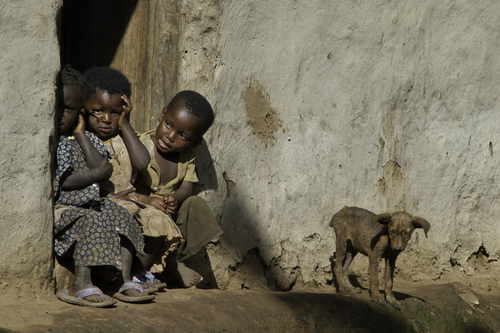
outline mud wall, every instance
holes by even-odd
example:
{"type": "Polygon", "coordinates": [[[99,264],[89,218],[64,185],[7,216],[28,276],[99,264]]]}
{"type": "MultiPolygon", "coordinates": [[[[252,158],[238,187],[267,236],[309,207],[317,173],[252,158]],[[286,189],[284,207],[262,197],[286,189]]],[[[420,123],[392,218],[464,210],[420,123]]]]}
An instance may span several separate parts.
{"type": "Polygon", "coordinates": [[[52,284],[52,192],[50,164],[51,146],[54,128],[55,80],[59,65],[59,50],[56,32],[56,15],[62,0],[28,0],[26,1],[4,1],[0,6],[0,74],[0,104],[2,105],[0,113],[0,201],[2,208],[0,212],[0,270],[2,277],[0,284],[0,294],[17,297],[26,296],[34,297],[51,292],[52,284]]]}
{"type": "MultiPolygon", "coordinates": [[[[331,279],[330,262],[335,246],[335,236],[327,224],[332,215],[346,205],[362,207],[377,213],[401,210],[426,218],[432,225],[428,240],[421,229],[415,232],[407,249],[398,259],[399,274],[414,280],[436,279],[455,265],[465,274],[475,274],[467,259],[480,250],[486,254],[489,262],[495,266],[500,253],[498,216],[500,144],[498,103],[500,34],[499,14],[500,4],[492,0],[466,1],[346,1],[342,0],[282,1],[249,0],[245,1],[182,1],[179,87],[198,90],[207,95],[216,108],[217,118],[206,139],[209,161],[200,161],[199,170],[216,170],[211,174],[202,176],[203,194],[211,204],[226,234],[208,249],[219,287],[245,287],[245,275],[266,274],[268,283],[288,289],[299,275],[306,282],[325,284],[331,279]]],[[[367,269],[360,260],[356,269],[367,269]]]]}
{"type": "MultiPolygon", "coordinates": [[[[432,225],[428,240],[419,229],[398,261],[399,274],[413,280],[436,279],[454,266],[470,276],[476,271],[469,258],[480,251],[495,268],[500,252],[497,198],[500,135],[498,106],[500,25],[497,19],[500,7],[495,1],[383,2],[326,0],[269,2],[262,0],[236,1],[186,0],[178,2],[180,27],[178,89],[195,89],[206,95],[216,108],[217,118],[199,151],[200,193],[209,202],[226,233],[207,248],[218,288],[253,288],[266,284],[279,289],[289,289],[298,279],[306,283],[326,284],[332,278],[330,265],[335,245],[334,232],[327,226],[331,216],[345,205],[363,207],[378,213],[402,210],[426,218],[432,225]]],[[[54,79],[59,67],[59,52],[56,34],[56,17],[61,0],[30,0],[21,2],[9,1],[0,6],[0,68],[2,75],[0,82],[1,181],[0,248],[1,293],[19,296],[47,294],[53,288],[51,277],[52,226],[50,157],[54,120],[54,79]]],[[[353,269],[364,269],[362,260],[353,269]]]]}

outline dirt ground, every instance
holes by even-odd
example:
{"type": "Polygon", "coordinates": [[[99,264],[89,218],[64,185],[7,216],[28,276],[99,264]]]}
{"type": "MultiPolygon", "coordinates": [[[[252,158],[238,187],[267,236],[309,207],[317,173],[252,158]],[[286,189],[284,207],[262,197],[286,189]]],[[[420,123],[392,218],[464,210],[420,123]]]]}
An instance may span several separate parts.
{"type": "MultiPolygon", "coordinates": [[[[500,332],[500,295],[497,275],[485,272],[471,276],[462,275],[458,270],[443,275],[438,281],[408,282],[395,279],[394,294],[403,304],[401,312],[388,305],[381,306],[371,302],[366,288],[361,294],[337,293],[334,287],[317,287],[297,285],[289,292],[257,291],[244,289],[239,291],[219,290],[187,290],[173,289],[158,293],[155,302],[148,304],[133,304],[119,303],[112,309],[94,309],[66,304],[57,300],[35,301],[0,299],[0,332],[441,332],[500,332]]],[[[363,288],[368,281],[359,281],[363,288]]]]}

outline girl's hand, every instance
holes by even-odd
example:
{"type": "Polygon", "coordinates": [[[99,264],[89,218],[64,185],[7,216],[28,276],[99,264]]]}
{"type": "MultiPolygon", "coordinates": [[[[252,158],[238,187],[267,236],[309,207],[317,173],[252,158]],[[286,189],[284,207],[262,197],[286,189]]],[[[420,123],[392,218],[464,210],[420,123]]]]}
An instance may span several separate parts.
{"type": "Polygon", "coordinates": [[[115,193],[109,193],[107,197],[114,198],[129,201],[130,201],[136,204],[141,208],[146,208],[146,205],[130,194],[133,194],[136,190],[135,188],[131,188],[126,190],[115,193]]]}
{"type": "Polygon", "coordinates": [[[163,200],[166,205],[168,213],[173,214],[177,212],[178,201],[176,199],[173,195],[165,195],[163,199],[163,200]]]}
{"type": "Polygon", "coordinates": [[[132,106],[129,98],[125,95],[124,95],[120,97],[122,99],[124,103],[123,107],[123,111],[120,116],[118,123],[118,124],[121,128],[125,119],[126,121],[128,116],[132,110],[132,106]]]}
{"type": "Polygon", "coordinates": [[[100,180],[108,180],[111,176],[113,171],[113,167],[112,166],[104,156],[103,157],[98,167],[101,174],[101,176],[100,180]]]}
{"type": "Polygon", "coordinates": [[[153,197],[151,197],[149,201],[149,204],[159,210],[167,214],[168,213],[167,208],[167,206],[163,200],[164,199],[153,197]]]}
{"type": "Polygon", "coordinates": [[[74,130],[73,133],[74,136],[83,135],[81,134],[85,135],[85,121],[82,113],[80,113],[79,116],[77,125],[74,130]]]}

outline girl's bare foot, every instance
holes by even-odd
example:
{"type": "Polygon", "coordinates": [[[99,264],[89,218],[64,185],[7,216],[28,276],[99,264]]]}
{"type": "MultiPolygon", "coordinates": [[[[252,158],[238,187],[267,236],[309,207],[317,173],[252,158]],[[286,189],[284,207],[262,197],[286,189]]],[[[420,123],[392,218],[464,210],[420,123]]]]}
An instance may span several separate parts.
{"type": "Polygon", "coordinates": [[[135,289],[127,289],[121,292],[121,293],[127,296],[136,297],[146,296],[149,295],[149,294],[139,290],[135,289]]]}
{"type": "Polygon", "coordinates": [[[167,265],[165,275],[167,276],[167,280],[183,288],[190,288],[194,287],[200,283],[204,279],[201,275],[195,271],[189,268],[183,263],[179,263],[173,255],[167,256],[167,265]]]}
{"type": "Polygon", "coordinates": [[[132,282],[125,282],[116,293],[113,294],[113,297],[121,301],[129,303],[142,303],[149,302],[155,299],[155,295],[150,295],[144,292],[142,288],[139,284],[132,282]]]}
{"type": "Polygon", "coordinates": [[[102,294],[102,296],[98,294],[94,291],[88,296],[82,297],[87,291],[95,290],[96,288],[92,285],[81,288],[75,287],[75,285],[74,285],[68,290],[68,295],[81,298],[82,299],[90,302],[97,303],[101,303],[110,301],[112,298],[106,295],[102,294]]]}
{"type": "Polygon", "coordinates": [[[100,303],[108,301],[113,299],[103,294],[102,296],[95,294],[95,293],[85,297],[82,297],[86,291],[94,287],[91,280],[91,271],[89,267],[81,266],[75,266],[75,278],[72,286],[68,291],[68,295],[78,297],[79,293],[84,293],[79,297],[85,300],[91,302],[100,303]]]}

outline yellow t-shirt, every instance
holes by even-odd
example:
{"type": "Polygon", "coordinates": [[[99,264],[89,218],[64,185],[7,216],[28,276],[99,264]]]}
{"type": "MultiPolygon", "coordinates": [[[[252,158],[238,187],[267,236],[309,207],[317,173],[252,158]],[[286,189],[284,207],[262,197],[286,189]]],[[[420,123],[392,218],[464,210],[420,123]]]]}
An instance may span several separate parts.
{"type": "Polygon", "coordinates": [[[165,185],[161,186],[160,183],[161,170],[155,159],[155,147],[151,137],[155,135],[156,130],[152,130],[145,133],[141,134],[140,139],[147,149],[150,154],[150,162],[147,169],[139,171],[137,177],[135,184],[138,193],[145,194],[153,197],[161,197],[173,194],[179,187],[183,181],[186,181],[194,183],[198,182],[195,167],[195,160],[198,154],[198,151],[196,147],[191,147],[179,153],[178,169],[176,177],[165,185]]]}

